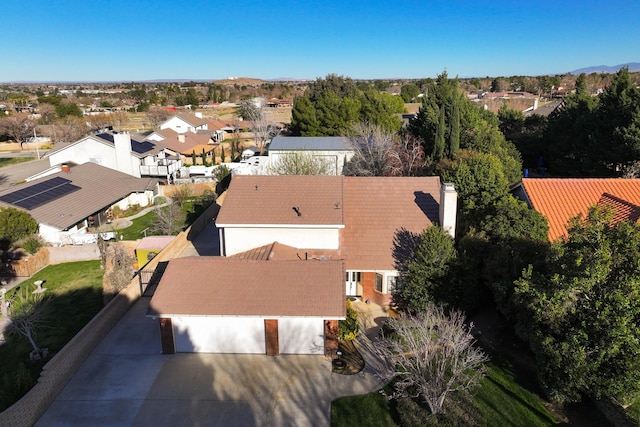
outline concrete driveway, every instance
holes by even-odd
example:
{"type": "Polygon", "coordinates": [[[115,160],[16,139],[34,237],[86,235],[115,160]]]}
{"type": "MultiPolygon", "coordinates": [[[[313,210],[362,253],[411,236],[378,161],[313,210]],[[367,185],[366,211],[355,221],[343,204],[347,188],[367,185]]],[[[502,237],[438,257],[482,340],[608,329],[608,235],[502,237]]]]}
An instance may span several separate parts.
{"type": "Polygon", "coordinates": [[[330,361],[323,356],[286,356],[191,354],[161,355],[158,322],[144,317],[150,299],[146,297],[137,302],[99,345],[72,378],[36,426],[299,426],[330,426],[330,402],[339,396],[365,393],[379,388],[381,384],[372,372],[348,376],[331,373],[330,361]]]}

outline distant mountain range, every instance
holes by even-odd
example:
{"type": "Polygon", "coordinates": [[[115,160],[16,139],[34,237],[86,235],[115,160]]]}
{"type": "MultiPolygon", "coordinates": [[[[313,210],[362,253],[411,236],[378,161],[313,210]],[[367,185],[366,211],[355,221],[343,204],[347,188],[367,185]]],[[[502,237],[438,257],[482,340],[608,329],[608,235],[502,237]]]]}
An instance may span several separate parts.
{"type": "Polygon", "coordinates": [[[586,67],[569,72],[575,76],[582,73],[588,74],[594,73],[615,73],[619,71],[622,67],[628,67],[629,72],[640,72],[640,63],[633,62],[631,63],[622,64],[614,66],[607,66],[603,65],[586,67]]]}

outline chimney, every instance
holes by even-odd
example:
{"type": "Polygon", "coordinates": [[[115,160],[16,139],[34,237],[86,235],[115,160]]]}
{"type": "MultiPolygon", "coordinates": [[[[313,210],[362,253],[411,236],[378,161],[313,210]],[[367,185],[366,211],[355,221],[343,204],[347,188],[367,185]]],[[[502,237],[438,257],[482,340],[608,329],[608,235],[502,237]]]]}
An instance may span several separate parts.
{"type": "Polygon", "coordinates": [[[533,108],[534,111],[538,109],[539,99],[537,98],[535,98],[533,108]]]}
{"type": "Polygon", "coordinates": [[[441,227],[455,239],[457,212],[457,194],[453,183],[442,183],[440,191],[440,195],[439,218],[441,227]]]}
{"type": "Polygon", "coordinates": [[[62,164],[61,167],[61,171],[67,173],[71,172],[70,171],[70,165],[66,164],[62,164]]]}
{"type": "Polygon", "coordinates": [[[130,134],[124,132],[122,133],[113,133],[116,158],[116,162],[117,170],[126,174],[138,177],[140,177],[139,170],[137,175],[133,167],[131,151],[132,151],[130,134]]]}
{"type": "Polygon", "coordinates": [[[184,143],[185,141],[185,135],[183,134],[178,134],[178,140],[180,143],[184,143]]]}

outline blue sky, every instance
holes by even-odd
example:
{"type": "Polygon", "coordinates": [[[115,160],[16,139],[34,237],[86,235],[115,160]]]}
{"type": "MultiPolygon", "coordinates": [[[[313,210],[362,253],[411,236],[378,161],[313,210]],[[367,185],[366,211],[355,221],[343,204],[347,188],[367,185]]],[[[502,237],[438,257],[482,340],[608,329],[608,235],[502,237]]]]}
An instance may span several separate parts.
{"type": "Polygon", "coordinates": [[[132,81],[162,79],[220,79],[230,76],[269,79],[285,77],[314,79],[332,73],[357,78],[413,78],[434,77],[446,69],[450,76],[471,77],[557,74],[592,65],[612,65],[640,61],[640,2],[636,0],[610,0],[606,2],[590,0],[516,2],[512,1],[354,1],[209,1],[121,0],[105,1],[47,0],[29,1],[7,0],[0,5],[3,38],[0,42],[0,82],[23,81],[132,81]]]}

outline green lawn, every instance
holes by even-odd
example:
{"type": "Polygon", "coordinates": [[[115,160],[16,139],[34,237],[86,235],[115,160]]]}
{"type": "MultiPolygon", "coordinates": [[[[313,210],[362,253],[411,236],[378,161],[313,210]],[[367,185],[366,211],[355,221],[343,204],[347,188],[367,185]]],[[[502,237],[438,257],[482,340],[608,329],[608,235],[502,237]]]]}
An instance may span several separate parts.
{"type": "Polygon", "coordinates": [[[496,425],[505,426],[509,425],[518,426],[546,426],[558,424],[554,417],[544,406],[541,399],[534,393],[524,388],[519,384],[515,374],[509,368],[504,368],[490,362],[487,366],[488,370],[487,375],[475,391],[473,397],[474,403],[482,413],[483,424],[491,426],[496,425]]]}
{"type": "MultiPolygon", "coordinates": [[[[44,280],[43,287],[47,289],[45,294],[51,298],[45,312],[46,324],[36,332],[35,342],[42,348],[48,348],[51,354],[55,354],[89,321],[103,308],[102,283],[103,271],[98,260],[53,265],[48,266],[21,284],[19,292],[26,289],[28,294],[35,288],[33,281],[44,280]]],[[[26,338],[19,336],[7,335],[5,344],[0,347],[0,411],[11,405],[34,385],[46,360],[33,362],[29,360],[29,354],[32,349],[26,338]]],[[[11,290],[7,295],[13,294],[11,290]]]]}
{"type": "Polygon", "coordinates": [[[393,427],[397,426],[392,416],[392,411],[391,402],[384,396],[380,393],[376,392],[364,395],[339,398],[331,403],[331,426],[338,427],[372,426],[389,427],[393,427]]]}
{"type": "MultiPolygon", "coordinates": [[[[476,424],[491,426],[546,426],[558,424],[553,415],[546,409],[538,396],[519,385],[517,379],[511,371],[489,362],[487,375],[473,393],[473,402],[481,415],[476,424]]],[[[395,426],[398,419],[392,415],[396,404],[389,401],[377,391],[366,395],[341,398],[332,402],[331,421],[331,426],[352,426],[356,425],[395,426]]]]}
{"type": "Polygon", "coordinates": [[[17,164],[34,160],[37,159],[34,157],[15,157],[11,158],[0,158],[0,168],[6,166],[17,164]]]}
{"type": "MultiPolygon", "coordinates": [[[[146,231],[146,236],[150,236],[158,234],[152,230],[156,212],[152,211],[138,218],[132,219],[132,225],[119,231],[124,240],[136,240],[145,237],[145,229],[146,231]]],[[[204,206],[200,204],[198,198],[193,198],[184,202],[182,208],[183,220],[184,226],[190,225],[209,205],[204,206]]]]}
{"type": "Polygon", "coordinates": [[[627,408],[627,412],[629,416],[639,424],[640,424],[640,399],[637,399],[631,406],[627,408]]]}

